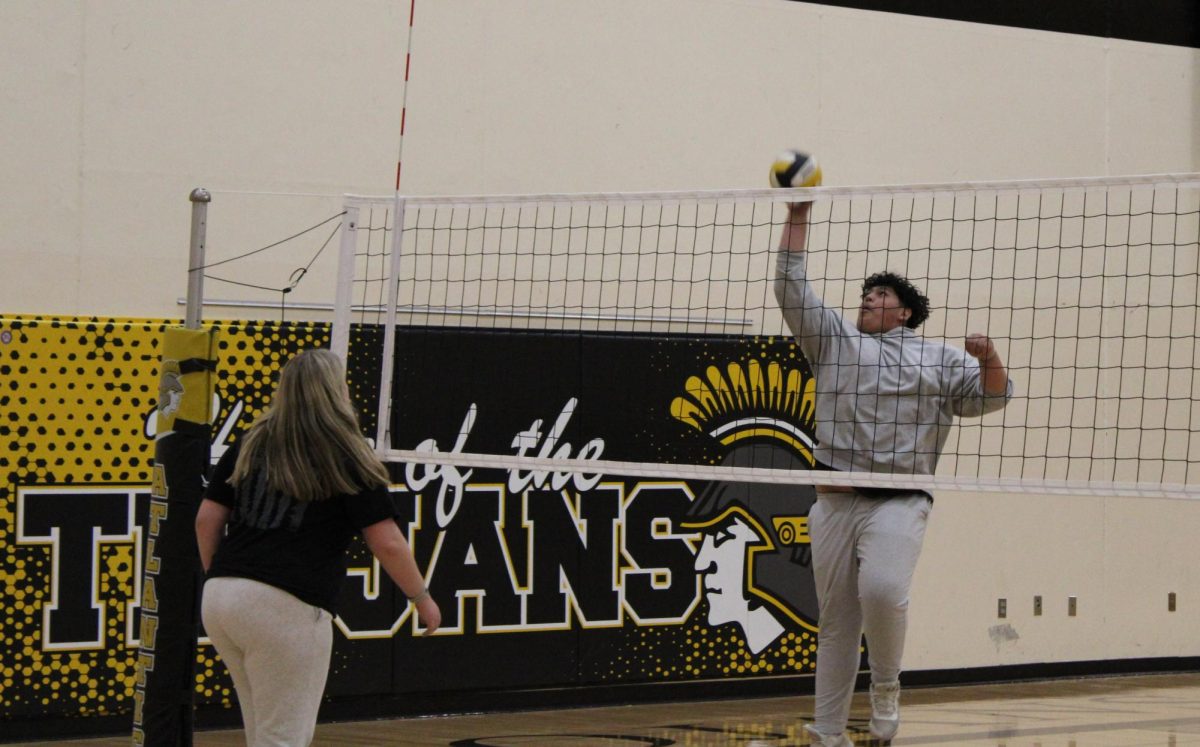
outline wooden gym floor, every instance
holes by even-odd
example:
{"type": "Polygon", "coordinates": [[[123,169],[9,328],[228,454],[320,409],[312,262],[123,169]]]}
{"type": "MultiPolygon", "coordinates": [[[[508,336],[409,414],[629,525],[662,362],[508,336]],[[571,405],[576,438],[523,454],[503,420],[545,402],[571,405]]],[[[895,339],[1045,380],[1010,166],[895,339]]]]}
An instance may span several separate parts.
{"type": "MultiPolygon", "coordinates": [[[[1200,745],[1200,674],[1169,674],[904,690],[902,698],[902,728],[892,744],[1009,747],[1089,747],[1093,745],[1131,747],[1200,745]]],[[[801,730],[812,710],[811,696],[689,702],[388,720],[318,725],[314,745],[321,747],[373,746],[378,745],[478,747],[638,747],[703,746],[778,747],[809,744],[801,730]]],[[[240,731],[205,731],[196,735],[195,747],[230,747],[244,744],[240,731]]],[[[80,745],[91,747],[128,747],[129,737],[29,743],[17,747],[80,745]]],[[[867,707],[864,693],[855,698],[851,727],[857,744],[872,744],[865,731],[867,707]]]]}

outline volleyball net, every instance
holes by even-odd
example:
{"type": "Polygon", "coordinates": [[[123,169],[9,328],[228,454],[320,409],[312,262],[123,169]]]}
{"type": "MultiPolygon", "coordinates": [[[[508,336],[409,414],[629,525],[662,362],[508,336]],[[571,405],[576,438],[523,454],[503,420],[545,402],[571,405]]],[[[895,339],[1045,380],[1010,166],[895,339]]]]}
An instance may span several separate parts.
{"type": "MultiPolygon", "coordinates": [[[[918,333],[960,347],[968,333],[985,332],[1002,355],[1015,391],[1008,407],[982,417],[959,419],[951,429],[935,475],[821,472],[819,483],[873,487],[1200,498],[1200,346],[1196,345],[1200,266],[1200,173],[1138,177],[793,190],[445,197],[346,197],[332,344],[345,356],[352,323],[382,329],[376,445],[386,460],[501,470],[514,474],[601,475],[760,483],[813,482],[816,478],[788,466],[722,460],[720,444],[773,441],[809,460],[814,440],[812,371],[791,338],[774,291],[780,239],[790,202],[812,202],[806,274],[827,305],[854,319],[866,276],[883,269],[906,276],[930,298],[932,313],[918,333]],[[679,426],[707,437],[718,447],[697,452],[652,449],[576,454],[521,447],[520,439],[493,439],[486,448],[460,432],[459,449],[431,446],[404,429],[413,395],[403,383],[414,355],[477,344],[479,334],[498,349],[533,339],[591,341],[688,341],[698,346],[740,345],[747,353],[694,368],[662,407],[679,426]]],[[[506,380],[504,367],[481,361],[496,392],[536,388],[526,366],[520,382],[506,380]]],[[[652,375],[641,353],[621,368],[633,377],[652,375]]],[[[456,360],[470,366],[470,350],[455,350],[456,360]]]]}

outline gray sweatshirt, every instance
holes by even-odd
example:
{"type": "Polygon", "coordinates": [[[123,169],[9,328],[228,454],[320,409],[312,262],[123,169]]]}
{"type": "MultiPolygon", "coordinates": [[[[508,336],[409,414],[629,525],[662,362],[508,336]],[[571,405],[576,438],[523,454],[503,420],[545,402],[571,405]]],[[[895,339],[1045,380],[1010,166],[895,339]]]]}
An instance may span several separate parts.
{"type": "Polygon", "coordinates": [[[816,459],[838,470],[908,474],[933,474],[955,416],[978,416],[1004,408],[1013,395],[1011,379],[1004,395],[987,396],[983,392],[979,362],[962,349],[922,338],[908,327],[879,334],[863,334],[839,312],[826,307],[805,276],[805,254],[780,250],[774,290],[785,320],[809,363],[816,381],[816,459]]]}

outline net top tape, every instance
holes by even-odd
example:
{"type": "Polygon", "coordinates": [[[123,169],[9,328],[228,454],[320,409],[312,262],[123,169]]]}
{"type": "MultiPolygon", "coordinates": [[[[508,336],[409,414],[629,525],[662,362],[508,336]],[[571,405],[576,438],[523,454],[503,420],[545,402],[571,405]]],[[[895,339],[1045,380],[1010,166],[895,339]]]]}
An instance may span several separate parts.
{"type": "Polygon", "coordinates": [[[816,201],[825,198],[861,198],[923,196],[969,192],[990,192],[1005,193],[1051,189],[1064,190],[1082,190],[1128,186],[1147,186],[1177,188],[1200,188],[1200,173],[1165,173],[1111,177],[1091,177],[1052,179],[836,187],[831,186],[791,189],[774,188],[651,192],[620,192],[421,196],[397,194],[382,196],[347,194],[343,196],[348,206],[390,205],[402,200],[406,205],[455,207],[472,206],[497,206],[557,202],[595,202],[600,203],[754,201],[793,202],[816,201]]]}

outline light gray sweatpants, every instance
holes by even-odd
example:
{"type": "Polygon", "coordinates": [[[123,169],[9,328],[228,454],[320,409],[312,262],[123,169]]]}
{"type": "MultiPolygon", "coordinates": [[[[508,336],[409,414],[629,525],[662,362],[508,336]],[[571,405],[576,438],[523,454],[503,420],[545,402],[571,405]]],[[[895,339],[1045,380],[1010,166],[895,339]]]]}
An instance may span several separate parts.
{"type": "Polygon", "coordinates": [[[232,577],[218,577],[205,581],[202,602],[202,618],[205,629],[223,660],[233,680],[242,714],[248,747],[305,747],[311,743],[328,672],[332,642],[332,615],[324,609],[310,605],[278,588],[248,579],[232,577]]]}
{"type": "Polygon", "coordinates": [[[865,632],[872,682],[878,683],[898,681],[906,630],[910,586],[922,545],[931,503],[925,495],[916,494],[883,499],[866,497],[853,493],[821,493],[809,513],[809,528],[819,610],[814,727],[823,734],[840,734],[846,729],[860,658],[860,641],[865,632]]]}

